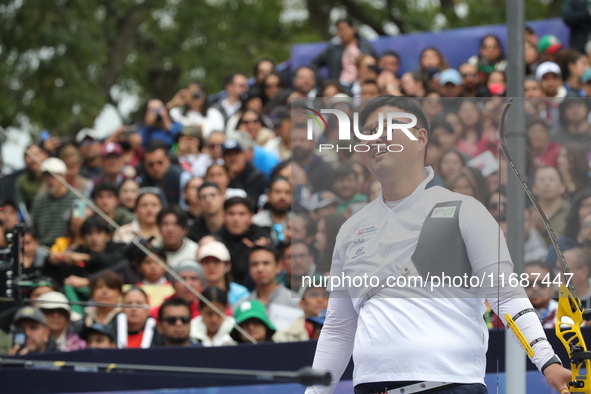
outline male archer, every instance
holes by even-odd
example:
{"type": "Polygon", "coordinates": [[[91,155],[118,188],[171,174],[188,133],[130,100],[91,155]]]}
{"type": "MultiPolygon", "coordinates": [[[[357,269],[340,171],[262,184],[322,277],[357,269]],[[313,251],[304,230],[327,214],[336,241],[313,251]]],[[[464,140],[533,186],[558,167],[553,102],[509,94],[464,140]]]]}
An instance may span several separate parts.
{"type": "MultiPolygon", "coordinates": [[[[364,164],[380,183],[382,190],[379,197],[342,225],[336,240],[329,286],[330,295],[325,324],[319,339],[313,367],[331,372],[333,379],[330,387],[312,386],[305,393],[332,393],[352,354],[355,363],[353,382],[356,394],[381,393],[421,382],[434,383],[447,382],[429,393],[447,394],[488,393],[484,384],[488,331],[483,318],[485,298],[506,325],[505,314],[511,316],[534,352],[530,359],[543,374],[551,388],[567,393],[572,374],[561,363],[547,340],[539,320],[522,287],[513,287],[508,283],[513,266],[504,238],[500,237],[497,223],[482,204],[473,198],[439,187],[425,188],[434,175],[433,170],[424,164],[428,139],[428,120],[418,104],[405,98],[387,95],[375,98],[365,106],[359,117],[359,134],[354,137],[358,145],[367,145],[361,156],[364,164]],[[418,121],[407,129],[416,139],[411,139],[403,130],[395,129],[387,142],[388,113],[411,113],[418,121]],[[395,286],[392,278],[408,278],[412,276],[426,278],[427,286],[395,286]],[[377,279],[369,286],[358,286],[334,278],[365,276],[377,279]],[[434,286],[445,275],[469,277],[470,281],[442,287],[434,286]],[[387,152],[384,144],[401,144],[404,148],[401,152],[387,152]],[[477,284],[472,278],[488,278],[477,284]]],[[[395,116],[394,122],[408,124],[410,118],[395,116]]]]}

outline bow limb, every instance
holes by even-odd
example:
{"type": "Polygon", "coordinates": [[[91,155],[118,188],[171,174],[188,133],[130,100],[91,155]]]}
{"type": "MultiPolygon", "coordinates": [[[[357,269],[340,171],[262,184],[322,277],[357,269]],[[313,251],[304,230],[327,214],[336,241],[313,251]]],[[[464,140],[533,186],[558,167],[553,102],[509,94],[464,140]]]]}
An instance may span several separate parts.
{"type": "Polygon", "coordinates": [[[506,159],[508,165],[519,182],[541,218],[550,238],[557,255],[563,276],[559,288],[559,297],[555,332],[565,347],[569,358],[572,375],[570,392],[591,394],[591,382],[588,377],[588,373],[591,372],[591,352],[588,352],[580,327],[586,321],[585,314],[580,300],[577,296],[571,280],[572,274],[569,269],[555,234],[547,218],[535,197],[528,187],[525,181],[515,166],[508,152],[505,133],[505,121],[508,111],[512,104],[512,99],[510,99],[503,112],[500,125],[500,149],[506,159]]]}

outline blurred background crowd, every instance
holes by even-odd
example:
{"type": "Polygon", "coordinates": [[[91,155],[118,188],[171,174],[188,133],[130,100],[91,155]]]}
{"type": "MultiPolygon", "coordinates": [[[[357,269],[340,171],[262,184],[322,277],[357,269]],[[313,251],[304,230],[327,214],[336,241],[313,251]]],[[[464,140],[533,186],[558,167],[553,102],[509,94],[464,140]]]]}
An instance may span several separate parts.
{"type": "MultiPolygon", "coordinates": [[[[33,284],[22,288],[24,297],[35,302],[21,308],[10,303],[0,303],[0,354],[78,350],[86,347],[147,348],[155,346],[223,346],[247,342],[300,341],[318,338],[324,319],[328,292],[321,286],[304,286],[302,276],[319,277],[329,273],[336,234],[344,221],[380,195],[380,187],[353,151],[345,149],[319,152],[318,144],[343,145],[331,116],[326,129],[316,129],[315,140],[306,139],[307,119],[302,107],[340,109],[351,116],[373,97],[389,94],[415,98],[430,121],[427,163],[437,174],[428,187],[439,186],[474,197],[487,207],[507,234],[506,199],[507,163],[499,157],[499,120],[506,101],[506,55],[500,39],[492,34],[480,37],[479,51],[452,69],[438,47],[423,48],[417,70],[400,73],[401,55],[394,47],[377,54],[370,41],[362,39],[352,20],[340,18],[334,25],[338,40],[303,67],[279,70],[270,58],[253,59],[251,71],[227,75],[222,93],[211,99],[204,83],[191,82],[170,97],[154,97],[146,101],[138,120],[117,128],[106,137],[85,126],[68,137],[41,132],[23,153],[25,167],[11,173],[0,173],[0,248],[10,248],[10,236],[19,222],[24,224],[22,271],[33,284]]],[[[531,26],[526,28],[524,101],[526,115],[526,178],[561,242],[579,296],[588,307],[591,300],[591,186],[590,182],[591,98],[591,13],[574,1],[563,2],[563,18],[571,29],[570,43],[551,35],[539,36],[531,26]]],[[[525,290],[547,327],[554,326],[556,257],[540,218],[528,207],[525,214],[525,273],[551,279],[525,290]]],[[[495,316],[486,315],[490,328],[495,327],[495,316]]],[[[2,295],[6,289],[6,277],[0,278],[2,295]]]]}

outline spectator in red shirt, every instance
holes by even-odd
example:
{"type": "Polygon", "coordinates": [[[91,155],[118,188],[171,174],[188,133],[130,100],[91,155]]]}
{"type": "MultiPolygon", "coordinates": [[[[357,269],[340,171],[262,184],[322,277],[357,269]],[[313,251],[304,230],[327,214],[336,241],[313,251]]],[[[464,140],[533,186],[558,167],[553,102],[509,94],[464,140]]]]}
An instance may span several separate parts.
{"type": "Polygon", "coordinates": [[[156,320],[150,316],[148,296],[141,288],[135,287],[126,292],[123,299],[123,304],[134,306],[123,308],[123,312],[117,316],[117,342],[118,348],[148,348],[151,346],[156,324],[156,320]]]}
{"type": "Polygon", "coordinates": [[[560,153],[561,145],[560,143],[550,141],[550,132],[549,127],[543,120],[535,119],[528,124],[527,131],[527,141],[530,148],[535,167],[551,166],[557,168],[558,164],[557,160],[560,153]]]}

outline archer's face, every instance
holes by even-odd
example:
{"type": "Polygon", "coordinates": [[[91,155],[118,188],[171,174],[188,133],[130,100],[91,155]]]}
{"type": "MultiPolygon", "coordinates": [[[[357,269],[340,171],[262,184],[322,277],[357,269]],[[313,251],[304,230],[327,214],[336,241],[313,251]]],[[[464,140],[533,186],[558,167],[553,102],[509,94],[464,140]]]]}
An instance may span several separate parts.
{"type": "MultiPolygon", "coordinates": [[[[360,132],[372,129],[379,125],[380,112],[383,113],[383,128],[381,137],[376,140],[370,141],[366,141],[370,148],[367,152],[360,153],[363,162],[371,173],[378,177],[385,177],[389,174],[397,173],[408,170],[418,165],[423,166],[424,162],[424,151],[427,141],[427,133],[425,129],[412,128],[408,130],[417,138],[417,141],[412,141],[401,129],[394,129],[390,140],[387,139],[387,113],[396,112],[407,112],[399,108],[389,106],[378,109],[369,115],[364,125],[360,125],[360,132]],[[401,145],[403,151],[399,151],[401,145]],[[387,149],[390,145],[390,151],[387,149]]],[[[410,121],[408,118],[398,117],[393,119],[404,124],[410,121]]]]}

